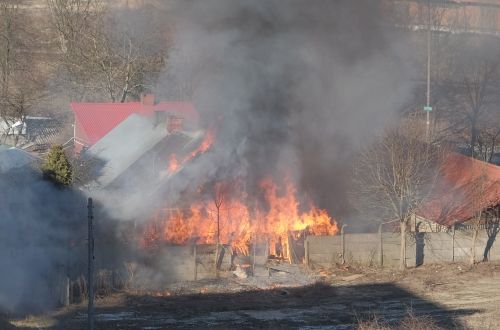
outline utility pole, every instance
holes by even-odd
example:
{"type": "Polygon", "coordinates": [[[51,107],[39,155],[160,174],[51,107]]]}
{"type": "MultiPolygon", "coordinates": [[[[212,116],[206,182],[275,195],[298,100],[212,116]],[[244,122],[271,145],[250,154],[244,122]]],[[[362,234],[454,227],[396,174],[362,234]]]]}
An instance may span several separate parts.
{"type": "Polygon", "coordinates": [[[93,203],[92,198],[88,198],[88,280],[88,330],[94,330],[93,309],[94,295],[93,288],[94,258],[94,249],[93,226],[93,203]]]}
{"type": "Polygon", "coordinates": [[[423,108],[426,113],[426,139],[428,143],[430,140],[430,112],[432,111],[432,107],[430,105],[430,77],[431,55],[431,7],[430,0],[428,0],[427,3],[428,20],[427,23],[427,77],[426,100],[426,106],[423,108]]]}

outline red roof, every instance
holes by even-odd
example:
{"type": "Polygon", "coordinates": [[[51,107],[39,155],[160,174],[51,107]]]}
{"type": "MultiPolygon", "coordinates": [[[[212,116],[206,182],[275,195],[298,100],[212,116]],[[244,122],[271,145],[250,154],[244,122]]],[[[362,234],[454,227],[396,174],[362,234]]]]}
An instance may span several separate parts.
{"type": "Polygon", "coordinates": [[[418,213],[425,218],[436,222],[443,225],[450,226],[454,223],[458,223],[466,221],[472,218],[476,212],[495,206],[500,204],[500,167],[492,164],[454,153],[450,153],[446,158],[441,171],[441,178],[437,185],[430,202],[425,204],[418,213]]]}
{"type": "Polygon", "coordinates": [[[129,116],[134,113],[142,114],[146,116],[152,116],[155,111],[172,111],[184,115],[187,120],[197,123],[199,119],[199,115],[190,102],[162,102],[149,106],[139,102],[129,102],[127,103],[71,103],[71,107],[75,115],[75,139],[82,143],[89,145],[93,145],[100,139],[129,116]]]}

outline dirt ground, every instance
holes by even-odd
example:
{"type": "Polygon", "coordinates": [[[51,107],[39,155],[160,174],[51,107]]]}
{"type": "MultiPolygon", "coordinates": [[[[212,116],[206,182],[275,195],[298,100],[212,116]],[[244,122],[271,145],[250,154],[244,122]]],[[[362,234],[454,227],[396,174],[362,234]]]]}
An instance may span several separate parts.
{"type": "MultiPolygon", "coordinates": [[[[390,325],[397,326],[406,315],[424,316],[433,319],[441,328],[500,329],[500,315],[497,310],[500,303],[500,263],[482,263],[474,266],[459,264],[424,266],[403,272],[369,269],[339,269],[327,271],[308,272],[304,270],[299,273],[275,272],[270,276],[210,280],[171,285],[160,292],[131,291],[119,292],[96,301],[96,329],[194,329],[203,328],[226,329],[230,328],[263,329],[355,329],[358,322],[375,317],[390,325]]],[[[3,324],[0,319],[0,328],[41,329],[86,329],[86,305],[74,305],[49,314],[15,318],[4,317],[3,324]]]]}

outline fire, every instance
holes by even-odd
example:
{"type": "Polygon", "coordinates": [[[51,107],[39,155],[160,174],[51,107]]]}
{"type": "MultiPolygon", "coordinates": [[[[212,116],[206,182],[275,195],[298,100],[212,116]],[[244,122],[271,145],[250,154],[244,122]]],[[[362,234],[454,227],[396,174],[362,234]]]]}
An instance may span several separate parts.
{"type": "MultiPolygon", "coordinates": [[[[230,245],[234,251],[247,255],[252,244],[266,244],[270,253],[277,253],[276,248],[280,246],[285,256],[288,252],[289,236],[300,234],[325,235],[335,235],[338,231],[337,223],[326,211],[318,208],[312,203],[308,203],[306,212],[297,199],[297,190],[291,180],[285,179],[281,188],[271,178],[260,181],[259,190],[256,194],[260,197],[252,200],[238,182],[217,182],[211,187],[212,193],[207,195],[202,186],[198,191],[200,198],[186,209],[161,209],[148,224],[140,240],[142,246],[149,247],[161,242],[172,244],[213,244],[217,243],[230,245]]],[[[214,129],[207,129],[203,140],[196,149],[191,152],[179,162],[175,154],[171,154],[169,158],[168,171],[173,174],[188,162],[199,155],[208,151],[213,145],[215,138],[214,129]]]]}
{"type": "MultiPolygon", "coordinates": [[[[249,248],[254,242],[266,243],[272,253],[277,242],[281,243],[286,254],[289,235],[294,232],[302,232],[315,235],[334,235],[339,231],[335,220],[331,218],[325,210],[319,209],[310,202],[306,211],[301,211],[301,206],[297,199],[297,190],[290,180],[285,180],[284,187],[280,190],[277,184],[271,179],[261,181],[260,188],[264,203],[259,208],[255,203],[251,203],[248,194],[241,193],[241,189],[235,189],[230,194],[228,190],[220,189],[221,185],[215,185],[214,194],[193,204],[186,210],[173,209],[160,211],[146,228],[143,237],[143,243],[147,246],[154,243],[163,242],[174,244],[203,243],[213,244],[218,243],[231,245],[234,250],[246,255],[250,253],[249,248]]],[[[223,183],[222,187],[228,187],[229,183],[223,183]]]]}
{"type": "Polygon", "coordinates": [[[170,154],[168,162],[168,173],[172,174],[178,171],[181,167],[181,166],[185,164],[194,158],[198,155],[204,153],[210,149],[213,144],[215,137],[214,131],[208,129],[202,141],[198,147],[183,158],[181,162],[179,162],[175,154],[170,154]]]}
{"type": "Polygon", "coordinates": [[[171,173],[172,173],[176,172],[179,168],[179,164],[177,158],[175,154],[171,154],[169,158],[168,172],[171,173]]]}
{"type": "Polygon", "coordinates": [[[182,162],[183,164],[189,161],[194,158],[198,155],[204,153],[210,149],[214,142],[215,138],[215,134],[213,129],[208,129],[210,130],[207,130],[203,140],[198,147],[194,150],[187,156],[186,156],[182,162]]]}

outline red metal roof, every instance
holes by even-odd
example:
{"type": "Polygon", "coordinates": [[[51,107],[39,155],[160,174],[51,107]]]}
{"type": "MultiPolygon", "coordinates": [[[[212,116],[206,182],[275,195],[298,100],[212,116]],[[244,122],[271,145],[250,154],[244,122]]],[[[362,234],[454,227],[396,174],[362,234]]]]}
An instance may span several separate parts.
{"type": "Polygon", "coordinates": [[[141,114],[147,116],[152,116],[155,111],[171,111],[184,115],[187,120],[197,123],[199,119],[199,115],[190,102],[160,102],[151,106],[145,105],[140,102],[130,102],[126,103],[71,103],[71,107],[75,115],[75,139],[82,143],[89,145],[93,145],[100,139],[129,116],[134,113],[141,114]]]}
{"type": "Polygon", "coordinates": [[[425,204],[418,213],[425,218],[446,226],[450,226],[454,223],[460,223],[471,219],[475,213],[486,208],[493,207],[500,204],[500,167],[495,165],[478,160],[455,153],[450,153],[446,158],[445,162],[441,170],[441,177],[432,196],[431,201],[425,204]]]}

